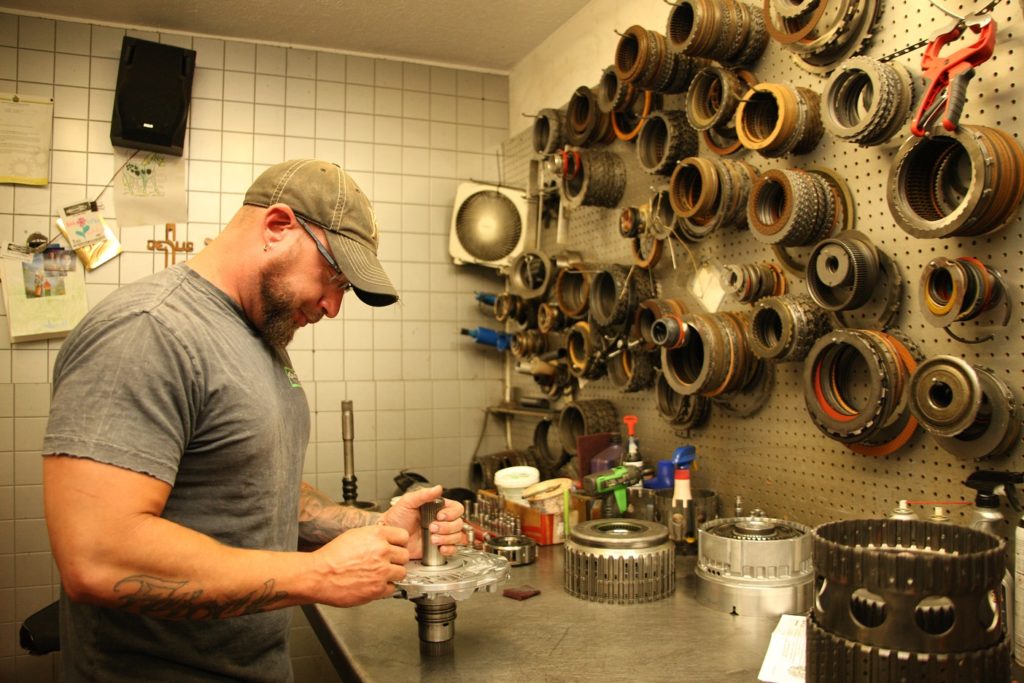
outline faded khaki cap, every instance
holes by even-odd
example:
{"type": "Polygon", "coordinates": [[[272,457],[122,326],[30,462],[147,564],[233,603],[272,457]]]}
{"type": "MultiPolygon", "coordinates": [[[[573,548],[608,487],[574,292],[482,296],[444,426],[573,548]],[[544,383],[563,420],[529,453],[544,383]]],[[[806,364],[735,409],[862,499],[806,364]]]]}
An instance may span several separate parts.
{"type": "Polygon", "coordinates": [[[332,253],[360,300],[371,306],[387,306],[398,301],[398,293],[377,258],[379,238],[377,222],[369,200],[351,177],[336,164],[324,160],[300,159],[283,162],[270,167],[256,179],[245,195],[244,204],[266,208],[277,203],[286,204],[297,214],[325,230],[332,253]]]}

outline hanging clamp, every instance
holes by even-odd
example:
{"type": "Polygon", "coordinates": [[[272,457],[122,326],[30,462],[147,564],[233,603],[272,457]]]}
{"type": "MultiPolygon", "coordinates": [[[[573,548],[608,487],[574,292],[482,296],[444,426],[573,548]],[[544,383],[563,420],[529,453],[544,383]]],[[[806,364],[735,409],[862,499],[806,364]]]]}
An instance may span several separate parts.
{"type": "Polygon", "coordinates": [[[996,41],[997,23],[988,15],[971,14],[935,35],[925,49],[922,59],[922,71],[928,85],[911,125],[911,132],[918,137],[925,137],[926,130],[944,108],[944,114],[941,120],[944,128],[950,131],[956,131],[966,98],[967,85],[975,74],[974,68],[985,62],[992,56],[996,41]],[[980,36],[973,44],[957,51],[945,58],[939,54],[946,45],[958,39],[967,28],[980,36]]]}

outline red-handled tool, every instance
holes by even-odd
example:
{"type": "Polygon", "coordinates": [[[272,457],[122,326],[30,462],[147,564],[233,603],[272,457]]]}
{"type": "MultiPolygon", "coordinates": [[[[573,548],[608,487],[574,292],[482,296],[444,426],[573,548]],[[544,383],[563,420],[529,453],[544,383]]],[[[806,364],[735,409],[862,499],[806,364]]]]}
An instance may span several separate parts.
{"type": "Polygon", "coordinates": [[[967,84],[975,74],[974,68],[988,60],[992,56],[996,41],[997,24],[989,15],[969,15],[949,28],[936,35],[927,46],[922,57],[922,69],[928,85],[911,125],[911,133],[922,138],[927,134],[927,129],[943,109],[942,124],[945,129],[951,131],[956,130],[966,97],[967,84]],[[939,54],[946,45],[958,39],[967,28],[980,36],[972,45],[956,51],[946,58],[939,54]]]}

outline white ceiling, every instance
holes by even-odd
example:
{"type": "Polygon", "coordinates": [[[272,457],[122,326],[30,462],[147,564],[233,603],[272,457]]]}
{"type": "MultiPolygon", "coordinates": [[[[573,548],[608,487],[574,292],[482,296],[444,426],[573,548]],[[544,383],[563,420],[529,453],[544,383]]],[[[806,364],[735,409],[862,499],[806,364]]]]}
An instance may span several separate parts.
{"type": "Polygon", "coordinates": [[[36,14],[75,18],[97,22],[177,32],[352,52],[488,70],[506,72],[588,2],[588,0],[175,0],[0,0],[0,7],[36,14]]]}

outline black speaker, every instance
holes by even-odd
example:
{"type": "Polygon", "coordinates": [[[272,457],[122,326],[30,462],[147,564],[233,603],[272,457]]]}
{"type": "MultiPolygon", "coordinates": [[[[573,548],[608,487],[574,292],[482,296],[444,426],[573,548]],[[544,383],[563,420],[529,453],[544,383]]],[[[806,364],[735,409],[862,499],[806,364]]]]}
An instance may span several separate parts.
{"type": "Polygon", "coordinates": [[[123,40],[112,116],[110,138],[114,145],[141,149],[182,156],[196,57],[196,51],[125,36],[123,40]]]}

